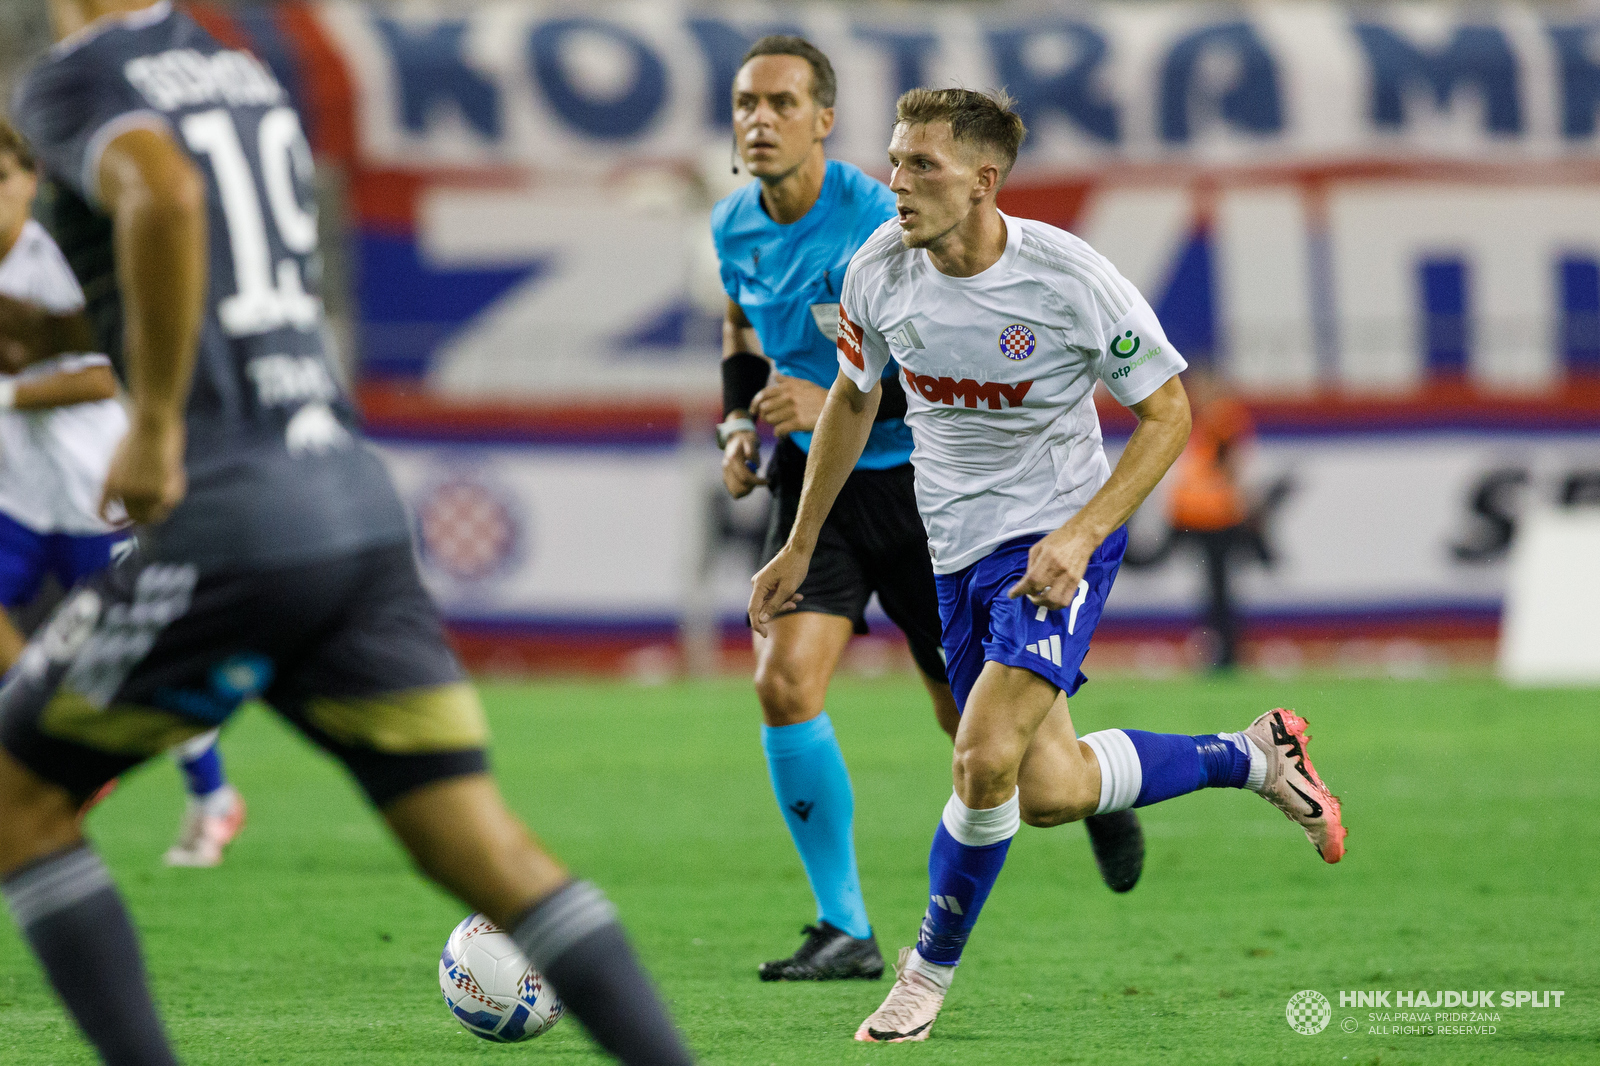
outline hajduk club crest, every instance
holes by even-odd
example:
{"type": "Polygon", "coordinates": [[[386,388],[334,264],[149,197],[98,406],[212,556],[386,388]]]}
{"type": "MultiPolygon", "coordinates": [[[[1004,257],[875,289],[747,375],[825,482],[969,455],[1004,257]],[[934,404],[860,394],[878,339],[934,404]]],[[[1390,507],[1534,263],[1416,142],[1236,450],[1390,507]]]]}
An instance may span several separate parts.
{"type": "Polygon", "coordinates": [[[1017,361],[1024,360],[1034,353],[1036,341],[1034,333],[1024,324],[1011,324],[1001,331],[999,338],[999,349],[1006,358],[1017,361]]]}

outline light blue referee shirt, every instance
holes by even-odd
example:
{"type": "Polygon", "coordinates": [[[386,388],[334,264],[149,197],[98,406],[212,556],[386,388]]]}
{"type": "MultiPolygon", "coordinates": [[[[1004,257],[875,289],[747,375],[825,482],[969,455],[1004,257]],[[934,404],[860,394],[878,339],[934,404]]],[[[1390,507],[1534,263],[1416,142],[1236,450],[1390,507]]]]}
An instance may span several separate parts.
{"type": "MultiPolygon", "coordinates": [[[[818,200],[801,219],[785,226],[772,220],[760,201],[760,182],[755,180],[719,202],[712,211],[712,229],[725,291],[742,309],[779,372],[830,388],[838,374],[836,346],[839,292],[850,258],[875,230],[896,214],[895,196],[887,187],[850,164],[829,160],[818,200]]],[[[900,418],[875,423],[857,468],[885,469],[909,463],[912,447],[911,433],[900,418]]],[[[899,388],[892,359],[884,371],[884,388],[899,388]]],[[[808,451],[811,434],[800,432],[789,437],[803,451],[808,451]]]]}

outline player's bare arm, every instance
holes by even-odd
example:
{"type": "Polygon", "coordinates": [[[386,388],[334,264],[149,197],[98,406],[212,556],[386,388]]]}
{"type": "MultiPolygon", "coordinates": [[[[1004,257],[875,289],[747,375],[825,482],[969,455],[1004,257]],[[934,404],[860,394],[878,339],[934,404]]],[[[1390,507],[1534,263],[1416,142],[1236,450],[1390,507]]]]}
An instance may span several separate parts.
{"type": "MultiPolygon", "coordinates": [[[[0,372],[14,373],[29,363],[64,353],[93,351],[97,348],[85,317],[79,311],[56,313],[37,303],[10,295],[0,295],[0,372]]],[[[38,189],[36,162],[27,148],[9,129],[0,138],[5,147],[0,148],[0,256],[6,255],[18,240],[29,217],[38,189]]]]}
{"type": "Polygon", "coordinates": [[[134,522],[159,522],[181,501],[187,489],[184,468],[184,410],[194,365],[207,285],[205,184],[199,172],[167,134],[149,129],[132,129],[111,140],[102,156],[98,174],[100,199],[112,216],[118,280],[124,298],[126,371],[131,403],[131,428],[110,465],[101,510],[119,499],[134,522]]]}
{"type": "Polygon", "coordinates": [[[1025,594],[1032,603],[1054,609],[1065,607],[1073,600],[1091,556],[1105,538],[1122,525],[1142,503],[1182,452],[1192,427],[1188,397],[1176,375],[1131,408],[1140,420],[1110,478],[1082,510],[1031,548],[1025,577],[1007,592],[1012,599],[1025,594]]]}
{"type": "Polygon", "coordinates": [[[117,388],[114,374],[108,365],[99,365],[86,368],[18,381],[14,383],[10,406],[19,410],[40,410],[115,398],[117,388]]]}
{"type": "Polygon", "coordinates": [[[839,493],[866,446],[882,393],[881,381],[864,393],[841,372],[827,396],[812,439],[797,514],[789,539],[773,560],[752,579],[753,591],[748,612],[752,627],[759,635],[767,636],[767,623],[778,614],[793,609],[798,602],[796,592],[805,577],[821,528],[839,493]]]}
{"type": "Polygon", "coordinates": [[[62,354],[93,351],[98,347],[86,317],[82,312],[55,313],[31,302],[0,294],[0,372],[14,373],[31,363],[62,354]]]}

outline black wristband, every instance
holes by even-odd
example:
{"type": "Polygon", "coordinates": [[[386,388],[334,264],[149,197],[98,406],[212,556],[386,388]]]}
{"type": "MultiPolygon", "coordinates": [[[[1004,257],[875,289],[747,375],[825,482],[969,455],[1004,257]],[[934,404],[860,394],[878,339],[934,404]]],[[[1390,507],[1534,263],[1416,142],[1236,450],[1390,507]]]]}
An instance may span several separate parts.
{"type": "Polygon", "coordinates": [[[875,423],[895,419],[903,419],[907,412],[907,398],[898,374],[894,378],[882,379],[882,388],[880,402],[874,419],[875,423]]]}
{"type": "Polygon", "coordinates": [[[754,397],[767,383],[771,367],[766,358],[747,352],[738,352],[724,357],[721,362],[724,416],[735,410],[748,411],[754,397]]]}

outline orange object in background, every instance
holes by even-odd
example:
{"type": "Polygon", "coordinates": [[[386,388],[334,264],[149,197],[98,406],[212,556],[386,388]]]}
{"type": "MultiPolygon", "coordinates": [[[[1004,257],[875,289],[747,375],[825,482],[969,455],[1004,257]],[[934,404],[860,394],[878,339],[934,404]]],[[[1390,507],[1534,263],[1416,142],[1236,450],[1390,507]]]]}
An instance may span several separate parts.
{"type": "Polygon", "coordinates": [[[1248,517],[1248,504],[1237,480],[1236,462],[1238,449],[1252,438],[1255,430],[1245,405],[1221,393],[1208,374],[1191,372],[1186,383],[1191,403],[1193,425],[1187,447],[1174,466],[1167,504],[1169,521],[1174,529],[1199,532],[1219,531],[1241,525],[1248,517]]]}

